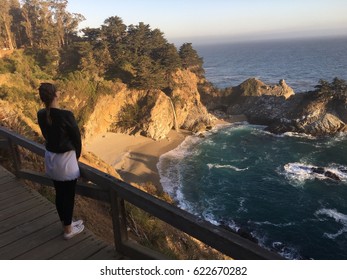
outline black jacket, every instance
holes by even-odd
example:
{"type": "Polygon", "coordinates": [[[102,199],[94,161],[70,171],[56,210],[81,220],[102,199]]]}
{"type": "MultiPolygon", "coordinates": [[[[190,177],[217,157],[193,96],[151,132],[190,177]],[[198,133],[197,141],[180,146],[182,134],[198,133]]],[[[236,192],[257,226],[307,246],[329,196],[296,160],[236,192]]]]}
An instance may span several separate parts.
{"type": "Polygon", "coordinates": [[[38,122],[41,129],[43,135],[46,141],[46,149],[51,152],[58,153],[63,153],[68,151],[75,150],[77,158],[79,158],[81,153],[81,135],[74,116],[72,112],[65,110],[55,108],[51,108],[50,113],[52,124],[50,125],[48,124],[46,114],[46,109],[41,109],[37,114],[38,122]]]}

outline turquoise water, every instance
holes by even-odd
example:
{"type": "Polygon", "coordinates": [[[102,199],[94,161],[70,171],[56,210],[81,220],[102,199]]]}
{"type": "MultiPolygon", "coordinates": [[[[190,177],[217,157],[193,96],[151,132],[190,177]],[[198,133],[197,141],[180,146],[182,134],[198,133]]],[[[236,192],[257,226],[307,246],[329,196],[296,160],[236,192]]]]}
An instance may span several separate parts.
{"type": "MultiPolygon", "coordinates": [[[[261,246],[274,250],[291,259],[347,259],[347,158],[346,153],[347,135],[333,137],[315,138],[306,135],[288,134],[277,136],[264,131],[264,127],[241,124],[222,127],[207,134],[205,138],[190,137],[178,148],[162,156],[158,164],[162,184],[164,188],[176,201],[179,206],[218,225],[227,226],[234,230],[241,228],[256,238],[261,246]],[[319,167],[323,167],[339,177],[340,181],[332,180],[311,170],[319,167]]],[[[220,88],[237,85],[251,77],[256,77],[267,83],[276,83],[283,78],[297,93],[313,89],[320,79],[331,81],[335,76],[347,80],[347,38],[330,39],[325,39],[198,46],[197,51],[203,58],[207,79],[220,88]]]]}
{"type": "Polygon", "coordinates": [[[234,230],[241,228],[256,238],[261,246],[277,251],[286,258],[295,259],[347,259],[347,157],[345,151],[347,136],[343,135],[334,137],[316,138],[305,135],[295,134],[274,135],[265,131],[263,127],[250,125],[246,123],[240,123],[220,127],[206,134],[204,138],[194,136],[188,137],[182,145],[161,157],[158,166],[164,190],[172,196],[180,207],[217,225],[227,226],[234,230]],[[313,167],[322,167],[339,176],[339,181],[311,171],[313,167]]]}

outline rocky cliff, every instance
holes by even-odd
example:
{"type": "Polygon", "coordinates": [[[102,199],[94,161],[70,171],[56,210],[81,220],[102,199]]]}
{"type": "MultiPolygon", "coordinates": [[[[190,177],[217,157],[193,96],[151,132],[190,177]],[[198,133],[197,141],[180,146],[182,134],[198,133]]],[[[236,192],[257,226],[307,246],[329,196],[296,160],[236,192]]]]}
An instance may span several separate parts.
{"type": "Polygon", "coordinates": [[[301,94],[289,101],[288,104],[289,110],[283,114],[283,118],[275,120],[274,122],[269,125],[269,130],[275,133],[294,132],[304,133],[312,135],[330,135],[342,132],[347,132],[347,92],[346,87],[337,90],[332,87],[324,90],[321,89],[301,94]]]}
{"type": "MultiPolygon", "coordinates": [[[[165,138],[171,129],[184,129],[194,132],[204,130],[213,124],[212,117],[201,102],[198,88],[199,78],[193,73],[188,70],[179,70],[171,76],[172,86],[163,90],[140,90],[131,88],[121,82],[105,81],[90,81],[77,74],[68,80],[55,82],[62,93],[60,102],[61,108],[66,108],[73,111],[83,133],[84,141],[86,143],[97,135],[110,131],[132,134],[140,134],[158,140],[165,138]]],[[[1,115],[0,123],[4,123],[8,120],[18,119],[28,131],[35,131],[36,135],[41,135],[37,125],[36,114],[37,110],[42,107],[35,89],[28,93],[23,94],[11,78],[0,74],[0,83],[4,88],[0,89],[1,115]]]]}
{"type": "Polygon", "coordinates": [[[346,83],[341,80],[335,79],[331,84],[327,83],[323,86],[317,86],[317,90],[309,92],[297,94],[282,80],[276,85],[267,85],[256,79],[249,79],[238,86],[224,90],[218,96],[214,95],[214,97],[209,96],[209,108],[221,110],[230,115],[237,115],[242,114],[246,115],[250,123],[256,124],[267,125],[269,130],[276,133],[291,132],[296,132],[314,135],[322,135],[333,134],[346,131],[347,113],[347,91],[346,83]]]}
{"type": "Polygon", "coordinates": [[[117,91],[99,97],[90,115],[84,125],[84,132],[85,142],[97,135],[108,131],[112,131],[133,134],[140,134],[155,140],[164,139],[171,129],[186,129],[194,132],[205,129],[212,124],[211,117],[206,108],[201,102],[197,86],[197,76],[189,71],[177,71],[173,77],[175,84],[174,88],[165,92],[158,90],[134,90],[129,88],[124,84],[118,87],[117,91]]]}

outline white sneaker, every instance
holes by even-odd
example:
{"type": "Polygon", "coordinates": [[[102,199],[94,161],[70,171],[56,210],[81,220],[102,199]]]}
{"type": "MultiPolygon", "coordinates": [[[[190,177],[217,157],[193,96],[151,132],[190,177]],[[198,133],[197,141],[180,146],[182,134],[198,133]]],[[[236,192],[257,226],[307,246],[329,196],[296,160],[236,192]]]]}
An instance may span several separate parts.
{"type": "MultiPolygon", "coordinates": [[[[73,221],[72,220],[71,227],[78,226],[82,225],[83,224],[83,220],[79,219],[81,220],[73,221]]],[[[63,234],[64,232],[64,223],[62,222],[63,229],[62,227],[63,234]]]]}
{"type": "Polygon", "coordinates": [[[83,220],[79,219],[81,220],[73,221],[72,221],[71,225],[72,227],[82,225],[83,224],[83,220]]]}
{"type": "Polygon", "coordinates": [[[84,229],[84,225],[82,224],[76,226],[72,226],[72,229],[70,233],[64,233],[64,239],[66,240],[70,239],[75,236],[82,232],[84,229]]]}

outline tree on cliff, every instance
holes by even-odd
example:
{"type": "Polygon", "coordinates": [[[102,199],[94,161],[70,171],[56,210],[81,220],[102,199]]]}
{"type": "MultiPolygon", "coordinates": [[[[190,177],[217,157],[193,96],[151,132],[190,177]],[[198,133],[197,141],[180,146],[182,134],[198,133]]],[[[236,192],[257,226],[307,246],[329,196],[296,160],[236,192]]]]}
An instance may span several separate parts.
{"type": "Polygon", "coordinates": [[[172,47],[164,37],[162,32],[158,29],[151,30],[149,26],[142,23],[136,26],[129,26],[128,33],[126,38],[127,48],[130,52],[129,62],[130,62],[134,71],[131,84],[136,87],[149,89],[150,88],[163,88],[167,86],[168,82],[168,77],[167,73],[176,70],[176,61],[174,61],[173,57],[179,57],[173,55],[172,47]]]}
{"type": "Polygon", "coordinates": [[[325,80],[320,80],[318,85],[315,87],[317,90],[319,94],[331,94],[331,93],[336,96],[345,98],[347,95],[347,83],[345,80],[335,77],[331,83],[325,80]]]}
{"type": "Polygon", "coordinates": [[[3,42],[1,47],[10,49],[14,49],[15,45],[13,35],[11,31],[12,21],[13,23],[13,18],[10,12],[11,10],[11,5],[10,1],[6,0],[2,0],[0,3],[0,36],[1,42],[3,42]]]}
{"type": "Polygon", "coordinates": [[[126,26],[120,17],[113,16],[106,19],[100,28],[86,28],[82,30],[84,36],[78,36],[77,29],[79,23],[85,18],[79,14],[72,14],[67,11],[68,0],[0,0],[0,47],[12,49],[25,49],[25,53],[32,56],[41,69],[51,76],[61,78],[77,71],[85,78],[93,80],[120,80],[132,87],[144,89],[165,89],[174,87],[173,73],[182,67],[203,75],[202,60],[189,42],[181,47],[179,53],[174,45],[169,43],[159,29],[152,29],[149,25],[142,22],[136,25],[126,26]]]}
{"type": "MultiPolygon", "coordinates": [[[[141,22],[137,25],[132,25],[128,26],[124,25],[122,19],[115,16],[105,20],[101,28],[89,28],[83,29],[83,41],[90,44],[94,60],[99,69],[100,75],[108,79],[119,79],[133,87],[146,89],[157,88],[165,88],[170,84],[171,74],[182,66],[177,50],[173,44],[168,43],[163,34],[159,29],[152,30],[150,26],[141,22]]],[[[78,51],[81,59],[91,55],[87,52],[82,53],[78,51]]]]}
{"type": "Polygon", "coordinates": [[[199,58],[197,51],[193,49],[192,44],[190,43],[185,43],[180,47],[179,51],[179,55],[181,59],[183,67],[192,71],[201,76],[204,72],[203,67],[203,60],[200,56],[199,58]]]}
{"type": "Polygon", "coordinates": [[[0,37],[5,47],[12,49],[24,47],[32,47],[40,49],[46,48],[59,48],[69,43],[69,37],[75,36],[79,22],[84,19],[82,15],[78,14],[72,14],[66,11],[68,0],[22,0],[22,6],[18,0],[1,0],[0,5],[0,37]]]}

